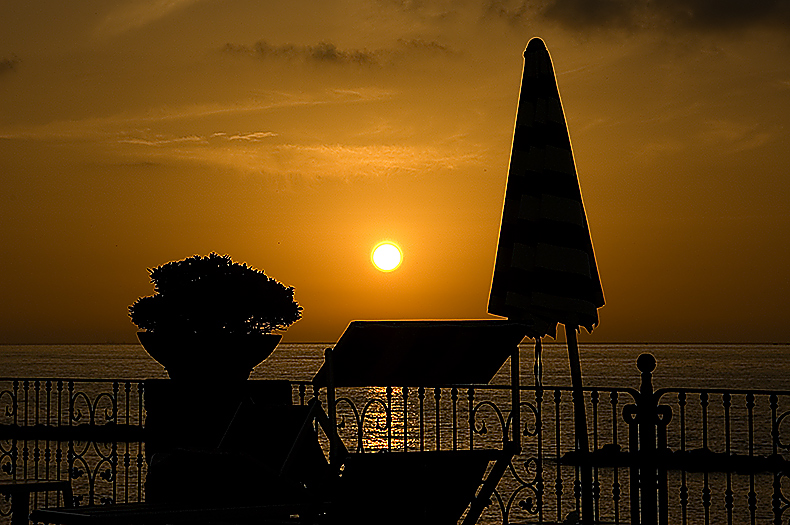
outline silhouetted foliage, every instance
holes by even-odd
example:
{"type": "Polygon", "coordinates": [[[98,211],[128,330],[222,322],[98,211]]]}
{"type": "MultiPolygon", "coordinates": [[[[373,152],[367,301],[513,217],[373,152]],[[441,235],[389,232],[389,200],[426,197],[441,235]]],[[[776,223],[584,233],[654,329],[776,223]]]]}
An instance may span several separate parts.
{"type": "Polygon", "coordinates": [[[156,293],[151,296],[141,297],[129,307],[129,314],[133,322],[141,329],[156,333],[236,334],[249,333],[270,333],[275,330],[283,330],[301,318],[302,307],[293,299],[294,289],[286,286],[244,263],[234,263],[228,255],[221,256],[213,252],[204,257],[198,255],[178,261],[173,261],[148,271],[156,293]]]}

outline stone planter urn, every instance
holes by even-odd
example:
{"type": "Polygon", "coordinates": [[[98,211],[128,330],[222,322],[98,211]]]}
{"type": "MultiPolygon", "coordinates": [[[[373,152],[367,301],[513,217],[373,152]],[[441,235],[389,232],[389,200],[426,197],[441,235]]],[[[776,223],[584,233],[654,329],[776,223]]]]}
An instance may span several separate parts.
{"type": "Polygon", "coordinates": [[[140,342],[148,354],[165,368],[172,380],[180,382],[206,382],[227,384],[233,382],[243,382],[248,378],[253,368],[262,362],[274,351],[283,336],[276,334],[253,333],[249,334],[225,334],[218,336],[208,336],[200,334],[188,334],[160,333],[141,331],[136,334],[140,342]]]}

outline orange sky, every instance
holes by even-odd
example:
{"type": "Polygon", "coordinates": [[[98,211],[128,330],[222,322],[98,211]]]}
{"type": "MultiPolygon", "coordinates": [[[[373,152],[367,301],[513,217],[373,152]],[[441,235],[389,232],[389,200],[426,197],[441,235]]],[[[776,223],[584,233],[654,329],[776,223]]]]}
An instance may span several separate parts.
{"type": "Polygon", "coordinates": [[[0,4],[0,287],[0,343],[49,342],[134,342],[136,330],[125,310],[137,297],[152,293],[145,268],[211,251],[233,256],[294,287],[305,316],[287,332],[285,341],[334,341],[352,319],[415,318],[485,318],[521,74],[523,49],[531,36],[543,37],[554,60],[607,304],[600,312],[601,325],[585,341],[790,341],[790,184],[787,165],[790,158],[790,9],[782,2],[637,1],[347,0],[269,2],[194,0],[85,1],[71,2],[6,0],[0,4]],[[406,259],[397,271],[381,274],[370,263],[370,248],[386,238],[400,243],[406,259]]]}

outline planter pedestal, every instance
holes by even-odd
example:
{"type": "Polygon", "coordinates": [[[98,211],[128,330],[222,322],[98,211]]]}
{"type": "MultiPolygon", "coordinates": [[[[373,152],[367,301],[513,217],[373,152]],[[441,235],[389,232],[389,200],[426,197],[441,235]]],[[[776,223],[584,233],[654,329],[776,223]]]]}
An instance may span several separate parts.
{"type": "Polygon", "coordinates": [[[257,450],[235,451],[231,454],[220,452],[217,448],[234,417],[243,417],[251,411],[238,410],[242,402],[263,406],[292,405],[291,385],[287,380],[251,380],[230,384],[218,384],[210,382],[162,380],[145,381],[145,421],[146,459],[149,466],[146,482],[146,502],[179,502],[203,504],[207,501],[233,501],[247,497],[256,491],[272,489],[257,485],[250,459],[256,459],[257,450]]]}
{"type": "Polygon", "coordinates": [[[177,449],[193,449],[210,451],[216,449],[242,401],[248,399],[260,406],[292,405],[290,382],[286,380],[249,380],[231,385],[220,385],[208,382],[187,382],[162,379],[145,380],[144,386],[146,418],[145,423],[146,459],[150,461],[151,455],[158,452],[170,452],[177,449]]]}

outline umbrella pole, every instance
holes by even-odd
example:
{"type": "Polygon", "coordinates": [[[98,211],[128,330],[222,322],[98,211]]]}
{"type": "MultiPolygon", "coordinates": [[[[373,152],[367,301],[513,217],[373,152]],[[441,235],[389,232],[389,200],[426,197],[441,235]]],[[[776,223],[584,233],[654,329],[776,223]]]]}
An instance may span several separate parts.
{"type": "Polygon", "coordinates": [[[592,472],[588,461],[589,447],[586,416],[579,351],[576,333],[577,327],[564,325],[565,329],[573,391],[575,434],[576,446],[582,458],[581,472],[582,494],[582,523],[593,523],[593,493],[592,472]]]}

